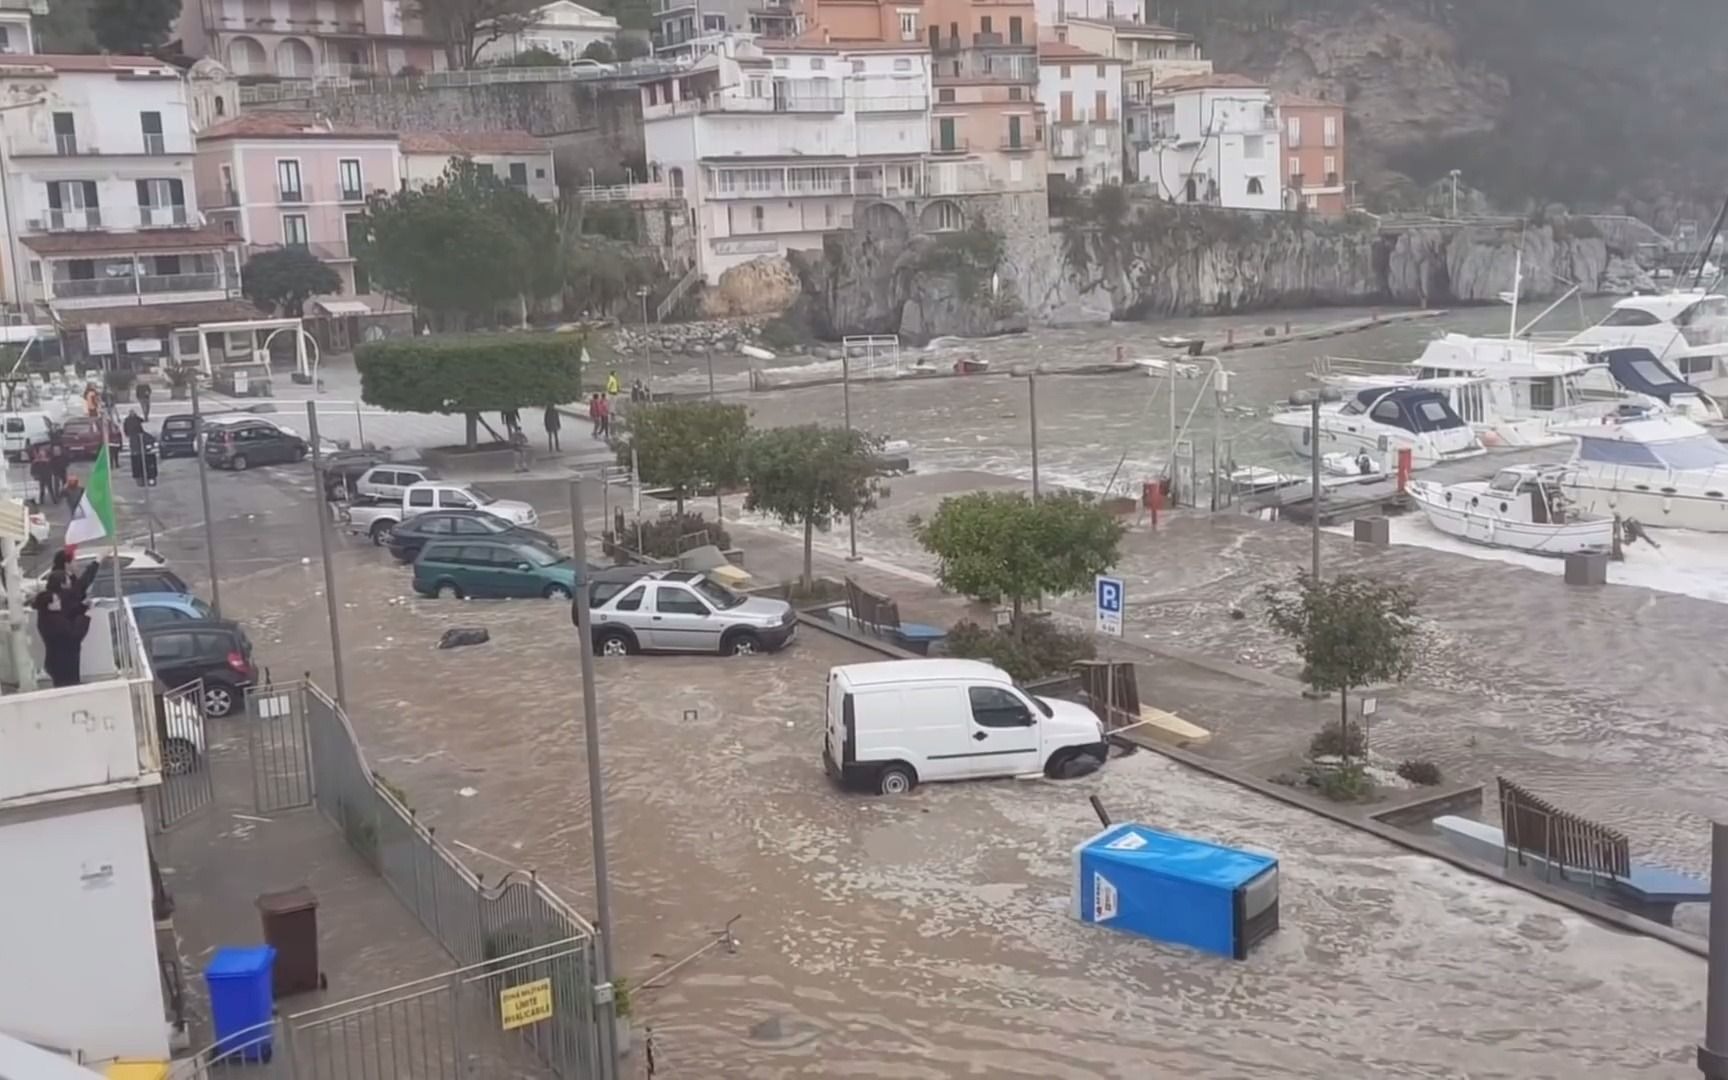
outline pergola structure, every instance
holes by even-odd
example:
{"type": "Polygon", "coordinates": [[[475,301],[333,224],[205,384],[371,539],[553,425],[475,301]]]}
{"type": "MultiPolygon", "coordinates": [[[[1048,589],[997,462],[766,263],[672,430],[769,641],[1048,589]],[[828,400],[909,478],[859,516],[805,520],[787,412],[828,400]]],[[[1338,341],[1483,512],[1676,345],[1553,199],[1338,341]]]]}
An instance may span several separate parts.
{"type": "Polygon", "coordinates": [[[224,349],[224,367],[262,364],[268,367],[268,343],[278,332],[290,332],[295,344],[296,372],[305,379],[310,379],[313,373],[306,347],[309,336],[304,330],[301,317],[287,318],[265,318],[203,323],[178,331],[176,337],[176,356],[182,363],[195,358],[204,376],[212,377],[216,374],[209,350],[209,334],[222,334],[225,341],[232,341],[233,335],[246,334],[251,338],[244,358],[236,359],[228,349],[224,349]],[[181,351],[179,333],[197,333],[197,352],[181,351]],[[258,338],[261,331],[266,333],[263,339],[258,338]],[[260,359],[259,352],[266,354],[260,359]]]}

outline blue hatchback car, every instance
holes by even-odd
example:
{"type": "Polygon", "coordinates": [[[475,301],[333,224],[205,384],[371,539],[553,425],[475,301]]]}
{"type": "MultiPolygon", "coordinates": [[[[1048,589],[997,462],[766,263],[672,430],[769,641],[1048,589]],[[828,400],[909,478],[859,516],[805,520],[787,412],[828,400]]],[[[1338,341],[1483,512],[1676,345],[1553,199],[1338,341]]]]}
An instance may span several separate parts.
{"type": "Polygon", "coordinates": [[[200,598],[189,594],[165,592],[129,593],[127,600],[133,611],[134,620],[141,629],[169,624],[174,622],[216,619],[216,615],[212,608],[200,598]]]}

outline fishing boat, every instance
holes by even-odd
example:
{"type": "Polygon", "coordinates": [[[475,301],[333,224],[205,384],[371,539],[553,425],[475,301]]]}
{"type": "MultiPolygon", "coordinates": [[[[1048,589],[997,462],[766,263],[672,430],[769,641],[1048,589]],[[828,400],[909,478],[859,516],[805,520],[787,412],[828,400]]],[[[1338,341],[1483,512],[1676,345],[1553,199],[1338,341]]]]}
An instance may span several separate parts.
{"type": "MultiPolygon", "coordinates": [[[[1362,389],[1339,403],[1322,406],[1319,418],[1319,454],[1343,453],[1354,459],[1364,450],[1384,472],[1394,469],[1399,450],[1410,449],[1413,468],[1420,469],[1440,462],[1477,456],[1487,452],[1473,430],[1454,410],[1444,394],[1427,387],[1399,386],[1362,389]]],[[[1282,432],[1290,449],[1304,458],[1317,451],[1311,444],[1311,411],[1304,407],[1274,414],[1270,420],[1282,432]]]]}
{"type": "Polygon", "coordinates": [[[1696,422],[1675,414],[1628,408],[1592,423],[1573,425],[1567,432],[1579,440],[1561,482],[1563,491],[1580,512],[1635,519],[1644,526],[1682,528],[1708,532],[1728,532],[1728,449],[1696,422]]]}
{"type": "Polygon", "coordinates": [[[1491,480],[1447,485],[1412,480],[1407,490],[1432,526],[1443,533],[1483,545],[1556,556],[1611,549],[1615,522],[1612,516],[1584,512],[1572,505],[1563,488],[1565,467],[1521,465],[1501,469],[1491,480]]]}

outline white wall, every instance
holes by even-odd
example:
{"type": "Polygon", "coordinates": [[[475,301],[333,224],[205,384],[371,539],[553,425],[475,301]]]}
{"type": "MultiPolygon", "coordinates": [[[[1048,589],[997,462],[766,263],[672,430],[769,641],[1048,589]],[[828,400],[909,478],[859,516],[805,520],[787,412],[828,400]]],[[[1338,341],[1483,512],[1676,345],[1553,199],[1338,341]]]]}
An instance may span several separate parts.
{"type": "Polygon", "coordinates": [[[1122,182],[1123,64],[1116,62],[1098,63],[1055,58],[1039,63],[1038,101],[1045,107],[1045,121],[1052,153],[1048,166],[1052,173],[1062,173],[1072,181],[1077,168],[1084,175],[1083,187],[1122,182]],[[1061,121],[1061,103],[1064,92],[1071,94],[1071,117],[1088,125],[1078,130],[1061,130],[1069,126],[1061,121]],[[1059,143],[1081,147],[1081,157],[1054,156],[1059,143]],[[1102,119],[1097,113],[1097,95],[1101,92],[1106,96],[1102,119]]]}
{"type": "Polygon", "coordinates": [[[5,129],[14,137],[8,148],[12,157],[25,147],[28,151],[52,153],[55,145],[52,113],[69,111],[74,115],[80,153],[139,154],[145,150],[139,113],[149,111],[161,113],[167,153],[189,155],[194,151],[185,86],[179,78],[120,78],[98,73],[63,72],[51,80],[4,79],[8,91],[27,85],[41,88],[38,95],[48,100],[41,106],[12,112],[5,129]]]}
{"type": "Polygon", "coordinates": [[[140,800],[134,796],[92,809],[56,816],[48,811],[69,805],[0,813],[0,861],[12,886],[0,891],[0,952],[5,977],[0,977],[0,1027],[10,1035],[46,1045],[81,1050],[89,1058],[129,1057],[162,1060],[168,1057],[167,1028],[158,974],[144,816],[140,800]]]}
{"type": "Polygon", "coordinates": [[[139,780],[143,774],[128,682],[117,679],[0,698],[0,802],[90,786],[139,780]]]}

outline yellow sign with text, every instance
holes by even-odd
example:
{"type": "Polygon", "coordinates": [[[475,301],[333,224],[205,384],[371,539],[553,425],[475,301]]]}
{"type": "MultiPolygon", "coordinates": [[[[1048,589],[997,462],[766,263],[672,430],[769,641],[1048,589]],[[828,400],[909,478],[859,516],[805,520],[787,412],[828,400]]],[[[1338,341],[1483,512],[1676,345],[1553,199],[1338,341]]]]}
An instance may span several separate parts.
{"type": "Polygon", "coordinates": [[[550,1018],[553,1014],[553,998],[551,978],[543,978],[535,981],[506,988],[500,992],[500,1012],[502,1029],[506,1031],[525,1026],[550,1018]]]}

